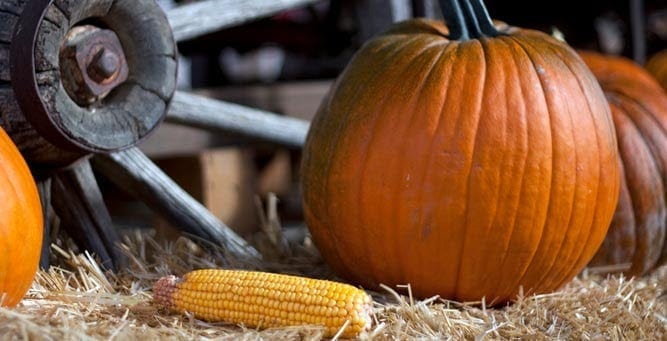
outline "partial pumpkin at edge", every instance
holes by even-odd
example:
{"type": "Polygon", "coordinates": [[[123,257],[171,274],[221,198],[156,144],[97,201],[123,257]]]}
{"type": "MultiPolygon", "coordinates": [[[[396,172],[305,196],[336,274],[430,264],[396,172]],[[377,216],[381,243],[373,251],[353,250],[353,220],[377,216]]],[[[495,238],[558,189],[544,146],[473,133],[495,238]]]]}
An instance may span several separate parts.
{"type": "Polygon", "coordinates": [[[7,134],[0,127],[0,204],[0,251],[0,305],[11,307],[19,303],[26,293],[31,285],[38,268],[41,252],[43,228],[43,222],[41,205],[36,185],[27,164],[18,150],[7,134]]]}
{"type": "Polygon", "coordinates": [[[640,276],[649,272],[667,261],[667,95],[653,77],[643,68],[627,58],[607,55],[589,51],[578,51],[598,80],[608,100],[612,113],[618,141],[619,154],[622,171],[621,193],[613,221],[605,240],[590,265],[607,269],[611,272],[622,272],[628,275],[640,276]]]}

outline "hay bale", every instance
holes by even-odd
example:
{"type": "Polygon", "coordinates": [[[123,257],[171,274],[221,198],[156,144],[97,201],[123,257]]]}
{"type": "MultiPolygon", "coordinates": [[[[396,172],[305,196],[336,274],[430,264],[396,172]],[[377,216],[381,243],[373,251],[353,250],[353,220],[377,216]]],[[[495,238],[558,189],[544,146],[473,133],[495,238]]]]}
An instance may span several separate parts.
{"type": "MultiPolygon", "coordinates": [[[[59,266],[38,273],[34,284],[23,302],[16,309],[0,309],[0,334],[3,338],[75,340],[88,339],[220,339],[239,340],[276,339],[285,340],[320,339],[324,331],[317,327],[300,327],[263,330],[259,331],[222,323],[210,323],[162,310],[152,303],[150,288],[156,279],[167,274],[182,274],[195,268],[226,267],[257,269],[334,279],[334,275],[326,268],[308,243],[293,246],[288,257],[260,264],[250,264],[227,258],[223,252],[205,252],[188,239],[182,238],[171,244],[160,244],[144,233],[136,233],[125,238],[123,249],[131,260],[131,266],[117,274],[102,271],[95,259],[88,254],[78,254],[53,246],[60,262],[59,266]]],[[[562,339],[621,340],[665,340],[667,336],[667,266],[645,277],[634,279],[617,276],[604,277],[584,272],[560,291],[544,295],[519,297],[514,304],[500,308],[486,308],[484,302],[462,303],[443,300],[437,297],[421,301],[397,294],[394,288],[372,293],[375,300],[373,329],[362,338],[384,340],[423,338],[444,339],[496,340],[523,338],[542,340],[562,339]]]]}

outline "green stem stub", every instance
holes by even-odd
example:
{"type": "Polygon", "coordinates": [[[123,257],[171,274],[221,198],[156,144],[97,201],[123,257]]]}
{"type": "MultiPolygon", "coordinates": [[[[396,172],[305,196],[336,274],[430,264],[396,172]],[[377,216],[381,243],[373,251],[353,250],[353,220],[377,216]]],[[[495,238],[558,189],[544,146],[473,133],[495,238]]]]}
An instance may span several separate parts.
{"type": "Polygon", "coordinates": [[[478,39],[484,37],[494,37],[501,34],[495,27],[489,15],[483,0],[440,0],[440,6],[446,23],[450,31],[449,38],[452,40],[466,41],[472,39],[478,39]]]}

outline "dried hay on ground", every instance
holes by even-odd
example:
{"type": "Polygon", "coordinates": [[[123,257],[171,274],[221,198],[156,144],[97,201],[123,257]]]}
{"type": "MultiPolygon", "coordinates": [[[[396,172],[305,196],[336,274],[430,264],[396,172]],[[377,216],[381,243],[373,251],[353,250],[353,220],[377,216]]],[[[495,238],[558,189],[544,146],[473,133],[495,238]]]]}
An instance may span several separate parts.
{"type": "MultiPolygon", "coordinates": [[[[4,339],[104,340],[157,339],[218,339],[241,340],[274,339],[284,340],[319,339],[323,333],[318,327],[299,327],[261,331],[218,323],[208,323],[162,310],[152,304],[150,288],[156,279],[165,274],[182,274],[194,268],[213,267],[261,268],[271,271],[301,274],[323,278],[333,278],[310,247],[305,245],[288,250],[288,256],[262,264],[233,263],[221,253],[206,253],[185,238],[169,244],[158,243],[144,233],[137,233],[125,239],[124,249],[131,260],[129,266],[116,274],[103,272],[91,256],[53,248],[61,265],[39,273],[25,300],[16,309],[0,309],[0,336],[4,339]]],[[[376,300],[373,329],[363,338],[401,340],[414,338],[487,340],[524,338],[540,340],[564,339],[589,340],[667,340],[667,266],[642,279],[629,279],[617,276],[605,278],[584,273],[560,291],[553,294],[519,298],[516,303],[508,307],[493,309],[479,305],[450,302],[435,297],[421,301],[396,294],[392,289],[373,295],[376,300]]]]}

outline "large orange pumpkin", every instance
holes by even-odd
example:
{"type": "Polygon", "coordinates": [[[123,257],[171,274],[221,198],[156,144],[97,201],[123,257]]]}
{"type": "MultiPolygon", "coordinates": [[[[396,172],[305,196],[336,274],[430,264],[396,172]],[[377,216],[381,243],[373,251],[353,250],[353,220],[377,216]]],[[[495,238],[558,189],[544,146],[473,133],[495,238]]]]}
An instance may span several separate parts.
{"type": "Polygon", "coordinates": [[[602,246],[592,261],[591,266],[611,266],[611,269],[622,269],[627,275],[642,275],[663,263],[667,257],[667,95],[653,77],[642,68],[627,58],[607,56],[598,53],[581,51],[580,54],[600,83],[610,105],[618,140],[619,155],[622,162],[622,177],[619,201],[609,232],[602,246]]]}
{"type": "Polygon", "coordinates": [[[608,104],[597,82],[575,51],[545,34],[531,30],[492,26],[481,1],[449,1],[442,1],[449,28],[439,21],[410,20],[369,41],[359,50],[333,86],[316,115],[307,138],[302,161],[302,181],[305,218],[317,247],[331,267],[345,278],[369,288],[387,285],[410,284],[413,293],[420,297],[435,295],[465,301],[482,299],[497,303],[511,300],[522,288],[526,293],[554,291],[575,276],[589,262],[603,240],[616,206],[620,179],[615,135],[608,104]]]}
{"type": "Polygon", "coordinates": [[[647,62],[645,66],[646,70],[656,78],[664,90],[667,91],[667,48],[651,56],[647,62]]]}
{"type": "Polygon", "coordinates": [[[14,307],[22,298],[29,288],[37,271],[41,251],[43,228],[41,205],[35,182],[28,167],[21,154],[5,132],[0,127],[0,305],[14,307]]]}

